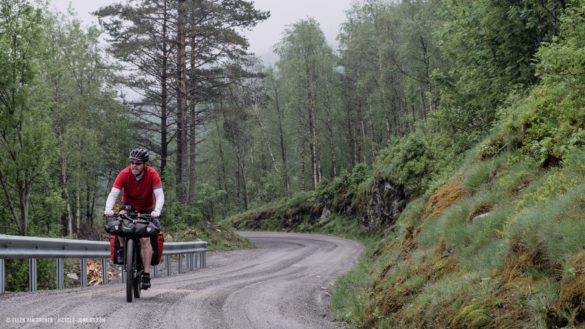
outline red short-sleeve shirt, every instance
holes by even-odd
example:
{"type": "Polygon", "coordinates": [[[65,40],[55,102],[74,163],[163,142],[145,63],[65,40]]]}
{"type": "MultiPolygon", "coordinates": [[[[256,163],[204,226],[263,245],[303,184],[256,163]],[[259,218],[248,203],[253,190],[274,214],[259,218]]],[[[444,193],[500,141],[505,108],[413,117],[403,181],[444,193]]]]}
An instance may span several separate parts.
{"type": "Polygon", "coordinates": [[[138,182],[133,175],[130,166],[128,166],[120,172],[114,182],[113,187],[124,191],[123,192],[121,202],[124,204],[129,204],[137,211],[150,211],[154,209],[155,202],[154,189],[161,187],[162,183],[158,172],[153,168],[149,166],[145,166],[143,176],[138,182]]]}

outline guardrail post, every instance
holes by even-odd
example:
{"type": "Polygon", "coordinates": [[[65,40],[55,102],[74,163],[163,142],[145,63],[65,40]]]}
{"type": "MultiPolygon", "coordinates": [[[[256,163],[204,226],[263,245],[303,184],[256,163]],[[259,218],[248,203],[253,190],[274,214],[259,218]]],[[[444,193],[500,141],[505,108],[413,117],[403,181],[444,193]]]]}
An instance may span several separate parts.
{"type": "Polygon", "coordinates": [[[153,268],[153,277],[157,277],[158,273],[158,265],[154,265],[153,268]]]}
{"type": "Polygon", "coordinates": [[[182,259],[183,254],[178,254],[178,273],[181,274],[182,272],[182,259]]]}
{"type": "Polygon", "coordinates": [[[0,259],[0,294],[4,294],[5,292],[5,270],[4,259],[0,259]]]}
{"type": "Polygon", "coordinates": [[[59,289],[63,289],[64,287],[64,262],[63,258],[57,258],[56,261],[56,288],[59,289]]]}
{"type": "Polygon", "coordinates": [[[109,282],[109,276],[108,269],[109,259],[107,258],[103,258],[101,259],[102,265],[102,283],[103,285],[107,285],[109,282]]]}
{"type": "Polygon", "coordinates": [[[195,253],[191,253],[187,256],[190,258],[190,262],[189,266],[191,272],[192,271],[194,270],[195,263],[194,265],[195,261],[195,257],[194,259],[195,253]]]}
{"type": "Polygon", "coordinates": [[[37,289],[37,261],[35,258],[31,258],[30,260],[29,258],[29,291],[33,292],[38,290],[37,289]]]}
{"type": "Polygon", "coordinates": [[[82,259],[81,257],[81,266],[80,273],[81,287],[86,287],[87,285],[87,260],[84,256],[82,259]]]}
{"type": "Polygon", "coordinates": [[[170,276],[171,274],[171,262],[170,255],[165,255],[165,267],[167,272],[167,276],[170,276]]]}
{"type": "Polygon", "coordinates": [[[201,253],[202,261],[202,268],[205,268],[206,266],[206,251],[204,251],[201,253]]]}

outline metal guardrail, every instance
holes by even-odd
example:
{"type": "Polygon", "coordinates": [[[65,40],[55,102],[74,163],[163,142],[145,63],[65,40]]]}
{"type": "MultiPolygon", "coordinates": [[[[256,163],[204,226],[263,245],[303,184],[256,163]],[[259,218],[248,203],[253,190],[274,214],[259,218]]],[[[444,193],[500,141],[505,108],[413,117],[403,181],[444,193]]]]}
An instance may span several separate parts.
{"type": "MultiPolygon", "coordinates": [[[[0,234],[0,294],[4,293],[6,288],[5,259],[29,259],[29,291],[37,291],[37,258],[56,258],[56,286],[58,290],[64,288],[64,258],[81,258],[81,275],[80,279],[82,288],[87,286],[87,258],[100,258],[102,265],[102,284],[108,284],[108,268],[110,256],[110,242],[33,237],[17,236],[0,234]]],[[[206,267],[206,260],[207,242],[202,241],[186,242],[164,243],[163,254],[167,276],[171,276],[171,255],[178,255],[178,272],[183,273],[183,258],[185,258],[186,266],[190,270],[206,267]]],[[[158,265],[153,267],[153,273],[154,277],[158,276],[158,265]]],[[[122,279],[126,278],[122,274],[122,279]]]]}

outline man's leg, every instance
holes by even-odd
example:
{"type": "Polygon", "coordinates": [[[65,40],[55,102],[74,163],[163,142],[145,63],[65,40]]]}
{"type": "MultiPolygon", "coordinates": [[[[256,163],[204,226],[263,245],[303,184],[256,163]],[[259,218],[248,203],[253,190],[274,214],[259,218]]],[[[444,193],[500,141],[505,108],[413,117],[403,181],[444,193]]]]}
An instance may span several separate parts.
{"type": "Polygon", "coordinates": [[[152,249],[150,237],[142,237],[144,238],[140,238],[141,248],[141,254],[142,260],[144,267],[144,272],[149,273],[150,273],[151,262],[153,251],[152,249]]]}
{"type": "Polygon", "coordinates": [[[151,261],[153,252],[150,240],[150,237],[140,238],[141,248],[141,255],[142,261],[144,268],[144,272],[148,278],[143,278],[143,288],[150,288],[150,273],[151,261]]]}
{"type": "Polygon", "coordinates": [[[119,264],[123,264],[124,262],[124,255],[125,241],[125,237],[117,236],[119,242],[120,248],[118,251],[119,253],[115,255],[117,259],[116,260],[117,263],[119,264]]]}

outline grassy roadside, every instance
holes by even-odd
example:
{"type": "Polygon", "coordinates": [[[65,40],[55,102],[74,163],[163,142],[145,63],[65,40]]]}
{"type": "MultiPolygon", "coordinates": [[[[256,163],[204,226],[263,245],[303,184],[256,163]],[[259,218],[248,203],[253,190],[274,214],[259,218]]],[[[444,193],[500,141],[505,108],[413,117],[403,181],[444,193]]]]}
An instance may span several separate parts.
{"type": "Polygon", "coordinates": [[[238,235],[232,227],[221,224],[204,221],[200,221],[193,225],[174,227],[172,229],[165,232],[165,241],[170,242],[185,241],[202,240],[208,242],[208,249],[211,251],[223,251],[247,248],[253,248],[254,246],[253,242],[248,239],[238,235]]]}

